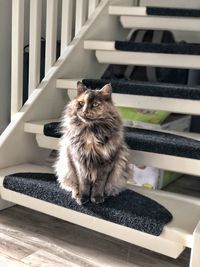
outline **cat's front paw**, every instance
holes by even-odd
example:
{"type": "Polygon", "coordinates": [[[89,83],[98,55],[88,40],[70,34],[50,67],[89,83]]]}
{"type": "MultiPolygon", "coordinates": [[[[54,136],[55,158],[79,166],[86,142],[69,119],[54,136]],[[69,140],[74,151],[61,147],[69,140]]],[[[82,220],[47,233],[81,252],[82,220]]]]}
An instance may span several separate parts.
{"type": "Polygon", "coordinates": [[[104,197],[99,195],[100,196],[92,196],[91,198],[91,202],[97,204],[103,203],[104,201],[104,197]]]}
{"type": "Polygon", "coordinates": [[[78,197],[77,196],[76,201],[78,205],[83,205],[87,203],[88,201],[89,203],[89,199],[90,200],[88,196],[81,196],[83,197],[78,197]]]}

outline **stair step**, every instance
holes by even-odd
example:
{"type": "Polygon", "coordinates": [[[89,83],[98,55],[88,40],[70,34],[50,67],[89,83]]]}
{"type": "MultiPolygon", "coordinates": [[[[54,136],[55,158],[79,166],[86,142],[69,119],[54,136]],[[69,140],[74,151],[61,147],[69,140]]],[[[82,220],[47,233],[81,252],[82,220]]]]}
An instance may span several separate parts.
{"type": "Polygon", "coordinates": [[[2,189],[3,185],[3,178],[7,175],[15,173],[26,172],[32,172],[49,173],[53,173],[53,169],[47,166],[42,165],[26,164],[20,164],[22,165],[18,165],[2,169],[0,169],[0,190],[2,189]]]}
{"type": "MultiPolygon", "coordinates": [[[[92,89],[96,88],[100,88],[107,83],[111,83],[113,88],[113,100],[116,106],[140,108],[155,110],[169,111],[177,113],[190,114],[200,115],[200,86],[190,86],[173,84],[157,83],[146,82],[132,81],[114,80],[92,79],[83,79],[82,82],[87,86],[92,89]]],[[[68,89],[68,93],[71,100],[76,96],[77,82],[82,79],[67,80],[69,79],[58,79],[56,84],[57,88],[68,89]]]]}
{"type": "Polygon", "coordinates": [[[40,121],[28,122],[27,121],[24,125],[24,131],[27,132],[32,133],[43,134],[44,132],[44,125],[50,123],[59,122],[59,121],[58,117],[57,119],[52,119],[40,121]]]}
{"type": "MultiPolygon", "coordinates": [[[[126,140],[130,148],[131,160],[132,163],[141,164],[148,166],[152,166],[163,169],[184,173],[195,175],[199,175],[200,171],[200,166],[199,162],[200,156],[200,142],[196,139],[200,140],[199,135],[195,135],[188,133],[180,133],[180,135],[174,134],[168,132],[160,131],[155,131],[142,129],[132,128],[127,128],[128,130],[126,134],[126,140]],[[191,138],[195,136],[196,140],[191,138]]],[[[58,137],[62,135],[54,134],[60,132],[56,130],[59,124],[54,122],[53,126],[44,122],[44,130],[41,134],[41,123],[36,122],[34,127],[28,123],[25,127],[26,131],[31,132],[28,128],[30,125],[30,129],[35,129],[32,133],[36,134],[36,139],[39,146],[44,148],[51,149],[58,149],[58,145],[59,141],[58,137]],[[39,125],[38,130],[36,125],[39,125]],[[45,136],[46,133],[50,136],[45,136]]],[[[31,124],[34,125],[34,122],[31,124]]]]}
{"type": "Polygon", "coordinates": [[[111,84],[113,88],[113,93],[122,94],[135,95],[154,96],[171,98],[190,99],[196,100],[200,100],[200,86],[191,86],[175,84],[169,84],[153,82],[132,81],[128,80],[115,80],[93,79],[83,79],[82,81],[84,85],[85,85],[89,88],[94,89],[103,87],[103,86],[108,83],[112,83],[111,84]]]}
{"type": "MultiPolygon", "coordinates": [[[[84,49],[96,50],[96,55],[98,62],[102,63],[113,64],[127,65],[150,66],[160,67],[179,68],[200,69],[200,63],[199,56],[200,44],[167,44],[157,44],[145,43],[141,44],[126,42],[120,42],[120,43],[130,47],[131,46],[132,51],[117,50],[116,47],[116,42],[112,41],[93,41],[88,40],[84,42],[84,49]],[[170,53],[165,53],[168,47],[170,53]],[[180,45],[180,53],[179,50],[179,45],[180,45]],[[194,46],[195,50],[193,51],[194,46]]],[[[121,44],[120,49],[123,49],[121,44]]],[[[119,40],[117,43],[119,46],[119,40]]]]}
{"type": "Polygon", "coordinates": [[[168,8],[149,7],[115,6],[109,6],[109,15],[120,15],[120,20],[124,28],[147,29],[169,30],[190,31],[199,31],[200,23],[199,16],[200,18],[200,10],[190,9],[168,8]]]}
{"type": "Polygon", "coordinates": [[[117,50],[124,51],[141,52],[154,53],[175,54],[197,55],[198,57],[200,54],[200,44],[177,43],[145,43],[141,43],[125,41],[115,41],[115,49],[117,50]]]}
{"type": "MultiPolygon", "coordinates": [[[[200,207],[200,203],[199,199],[156,190],[152,190],[136,187],[130,185],[129,189],[148,197],[156,201],[166,208],[173,216],[172,221],[165,226],[163,231],[160,236],[156,236],[114,223],[89,215],[78,212],[71,209],[59,206],[59,205],[48,202],[48,199],[44,193],[42,201],[39,196],[36,198],[36,193],[29,184],[28,179],[26,177],[27,189],[34,197],[30,196],[1,187],[1,195],[2,199],[36,210],[79,225],[99,232],[146,248],[175,258],[178,257],[185,247],[192,247],[193,235],[195,229],[199,221],[200,207]],[[187,209],[187,215],[185,212],[187,209]]],[[[40,167],[31,165],[33,167],[27,168],[28,165],[21,165],[9,168],[0,171],[0,179],[3,180],[6,175],[12,174],[18,172],[22,173],[27,172],[33,172],[34,168],[36,173],[40,167]]],[[[48,188],[43,188],[40,183],[40,190],[48,190],[48,188]]],[[[63,200],[57,198],[60,204],[63,200]]],[[[54,195],[52,193],[51,200],[54,195]]]]}
{"type": "MultiPolygon", "coordinates": [[[[50,123],[55,124],[52,126],[56,128],[59,122],[59,119],[49,119],[47,120],[39,121],[25,122],[24,125],[24,131],[28,133],[40,134],[44,134],[44,126],[49,124],[50,123]]],[[[200,134],[197,133],[187,132],[169,131],[165,130],[160,130],[156,132],[170,133],[168,134],[172,133],[175,135],[176,135],[192,139],[199,141],[200,141],[200,134]]],[[[46,127],[46,132],[47,134],[48,130],[46,127]]],[[[55,132],[55,130],[53,130],[54,134],[55,132]]],[[[60,135],[56,136],[59,137],[60,135]]],[[[57,130],[56,132],[58,133],[57,130]]],[[[50,130],[52,131],[52,129],[50,130]]],[[[56,137],[55,135],[54,137],[56,137]]]]}
{"type": "MultiPolygon", "coordinates": [[[[135,150],[150,152],[161,154],[174,155],[172,156],[191,158],[199,160],[200,158],[200,141],[185,137],[176,135],[171,133],[157,131],[153,130],[149,130],[136,128],[125,127],[125,139],[130,149],[135,150]]],[[[58,138],[61,137],[61,133],[59,133],[59,122],[54,124],[49,123],[44,125],[44,135],[50,137],[54,137],[58,138]]]]}
{"type": "Polygon", "coordinates": [[[187,17],[195,17],[200,18],[200,10],[198,9],[193,9],[181,8],[177,8],[159,7],[155,7],[151,6],[146,8],[148,16],[149,15],[166,16],[170,16],[187,17]]]}
{"type": "Polygon", "coordinates": [[[175,8],[148,6],[142,6],[138,7],[130,6],[109,6],[109,14],[112,15],[120,15],[139,16],[147,16],[145,15],[154,16],[158,16],[177,17],[181,17],[200,18],[200,10],[198,9],[175,8]]]}
{"type": "Polygon", "coordinates": [[[82,206],[78,205],[71,197],[71,193],[63,190],[59,185],[57,181],[57,177],[53,174],[49,173],[38,173],[22,172],[24,173],[19,173],[8,175],[4,178],[3,187],[7,189],[52,203],[72,210],[114,223],[157,236],[161,234],[164,226],[172,220],[172,215],[162,206],[148,198],[136,193],[131,190],[128,190],[113,198],[109,198],[102,205],[95,205],[90,202],[82,206]],[[144,208],[148,206],[149,210],[144,208]]]}

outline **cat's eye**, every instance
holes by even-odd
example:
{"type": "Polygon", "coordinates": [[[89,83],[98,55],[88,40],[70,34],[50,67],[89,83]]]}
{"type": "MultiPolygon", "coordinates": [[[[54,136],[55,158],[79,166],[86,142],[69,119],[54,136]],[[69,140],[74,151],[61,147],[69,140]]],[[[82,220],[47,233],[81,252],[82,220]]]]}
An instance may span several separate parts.
{"type": "Polygon", "coordinates": [[[81,107],[84,106],[84,102],[83,101],[79,101],[79,104],[81,107]]]}
{"type": "Polygon", "coordinates": [[[92,104],[92,107],[96,107],[99,106],[99,103],[95,102],[92,104]]]}

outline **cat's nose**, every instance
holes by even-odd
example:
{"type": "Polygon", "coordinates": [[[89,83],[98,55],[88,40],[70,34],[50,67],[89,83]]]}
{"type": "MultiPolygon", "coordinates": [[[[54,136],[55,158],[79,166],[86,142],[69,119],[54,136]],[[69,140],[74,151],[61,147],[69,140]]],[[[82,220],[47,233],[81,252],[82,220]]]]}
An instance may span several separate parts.
{"type": "Polygon", "coordinates": [[[83,109],[83,113],[85,116],[88,112],[88,110],[86,108],[84,111],[83,109]]]}

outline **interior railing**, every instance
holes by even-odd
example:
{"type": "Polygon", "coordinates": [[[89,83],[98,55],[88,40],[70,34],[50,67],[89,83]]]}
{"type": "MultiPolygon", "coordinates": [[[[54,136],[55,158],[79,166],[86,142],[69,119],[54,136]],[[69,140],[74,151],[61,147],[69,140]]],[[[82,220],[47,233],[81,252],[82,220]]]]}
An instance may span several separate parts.
{"type": "Polygon", "coordinates": [[[23,84],[24,62],[23,56],[24,54],[24,46],[25,24],[29,23],[29,64],[28,91],[27,93],[29,97],[35,88],[36,90],[41,78],[40,72],[41,64],[41,37],[44,37],[45,41],[45,74],[47,74],[49,70],[55,63],[58,55],[57,46],[58,35],[60,35],[60,50],[59,55],[62,55],[66,48],[77,34],[78,34],[82,27],[94,12],[101,0],[27,0],[29,1],[21,0],[12,0],[12,54],[11,87],[11,115],[13,115],[19,111],[23,104],[23,84]],[[46,25],[45,32],[45,36],[42,36],[42,28],[45,23],[46,25]],[[27,14],[29,14],[28,18],[28,23],[27,21],[27,14]]]}

